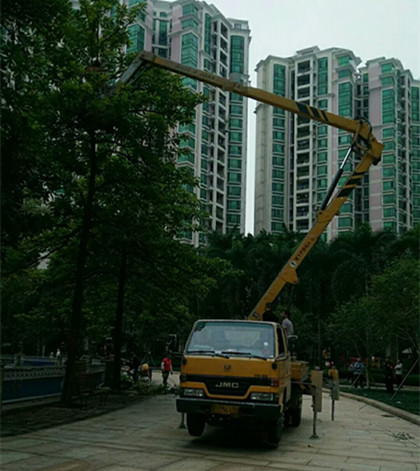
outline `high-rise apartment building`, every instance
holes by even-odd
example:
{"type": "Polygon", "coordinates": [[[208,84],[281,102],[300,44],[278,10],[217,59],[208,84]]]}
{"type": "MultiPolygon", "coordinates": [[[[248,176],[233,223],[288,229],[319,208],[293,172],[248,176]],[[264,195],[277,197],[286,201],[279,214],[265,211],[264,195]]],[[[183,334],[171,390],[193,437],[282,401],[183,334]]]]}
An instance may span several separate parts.
{"type": "MultiPolygon", "coordinates": [[[[360,68],[361,60],[350,50],[334,48],[321,51],[317,46],[296,52],[292,58],[268,57],[257,65],[257,79],[259,87],[294,100],[350,118],[363,117],[370,121],[374,135],[385,144],[383,161],[366,175],[361,186],[354,191],[342,208],[339,217],[334,219],[326,231],[327,238],[335,237],[339,232],[353,229],[358,221],[368,221],[374,230],[390,227],[401,233],[419,221],[419,82],[395,59],[376,58],[360,68]]],[[[310,229],[332,179],[350,147],[352,136],[344,131],[290,114],[264,104],[258,104],[257,109],[255,207],[254,231],[258,234],[262,229],[272,232],[279,232],[286,228],[305,233],[310,229]]],[[[345,181],[357,162],[357,156],[353,155],[347,164],[340,185],[345,181]]]]}
{"type": "MultiPolygon", "coordinates": [[[[247,140],[247,101],[242,97],[202,83],[186,77],[183,84],[209,97],[209,101],[196,109],[195,123],[178,130],[183,134],[182,145],[187,152],[179,159],[179,165],[188,167],[200,181],[200,187],[196,192],[204,208],[210,215],[210,229],[223,233],[236,227],[242,233],[245,229],[245,208],[247,140]]],[[[179,0],[172,2],[156,0],[148,0],[146,10],[129,29],[131,43],[128,52],[145,49],[161,56],[183,64],[204,70],[247,84],[249,80],[248,65],[250,32],[247,21],[225,18],[219,10],[203,1],[189,0],[179,0]]],[[[203,234],[184,234],[185,239],[196,245],[205,242],[203,234]]],[[[131,6],[137,4],[140,0],[124,0],[131,6]]]]}

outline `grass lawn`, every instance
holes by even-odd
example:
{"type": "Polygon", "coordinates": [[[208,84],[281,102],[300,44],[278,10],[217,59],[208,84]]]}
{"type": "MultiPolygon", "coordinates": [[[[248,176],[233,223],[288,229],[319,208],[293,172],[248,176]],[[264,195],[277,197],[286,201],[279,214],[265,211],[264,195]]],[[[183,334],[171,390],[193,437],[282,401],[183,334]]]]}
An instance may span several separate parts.
{"type": "Polygon", "coordinates": [[[384,390],[372,389],[369,390],[365,388],[364,389],[341,386],[340,389],[341,391],[369,398],[392,406],[415,414],[420,415],[420,391],[409,390],[401,389],[392,401],[393,393],[388,393],[384,390]]]}

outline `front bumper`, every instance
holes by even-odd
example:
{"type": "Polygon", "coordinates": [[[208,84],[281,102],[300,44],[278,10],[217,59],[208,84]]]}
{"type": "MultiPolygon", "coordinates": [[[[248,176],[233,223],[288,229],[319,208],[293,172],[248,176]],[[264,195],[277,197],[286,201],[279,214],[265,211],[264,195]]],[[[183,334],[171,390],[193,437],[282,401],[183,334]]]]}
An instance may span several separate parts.
{"type": "Polygon", "coordinates": [[[279,418],[281,410],[280,405],[275,403],[264,403],[252,402],[232,401],[208,399],[188,398],[178,398],[176,402],[178,412],[200,414],[209,417],[217,414],[217,410],[223,407],[227,410],[233,410],[231,414],[228,413],[222,414],[226,417],[244,418],[273,419],[279,418]]]}

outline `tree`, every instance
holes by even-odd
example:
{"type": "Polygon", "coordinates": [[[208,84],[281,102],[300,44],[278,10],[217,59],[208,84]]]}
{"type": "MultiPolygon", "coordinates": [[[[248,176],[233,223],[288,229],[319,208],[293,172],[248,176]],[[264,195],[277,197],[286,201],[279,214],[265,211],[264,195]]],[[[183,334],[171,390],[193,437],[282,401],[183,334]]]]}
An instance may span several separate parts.
{"type": "Polygon", "coordinates": [[[418,259],[406,257],[394,261],[380,274],[374,277],[372,284],[372,299],[375,315],[381,327],[382,334],[388,345],[394,344],[395,340],[399,339],[401,350],[405,347],[411,348],[412,352],[418,353],[420,348],[419,337],[419,310],[420,302],[419,283],[420,263],[418,259]]]}
{"type": "MultiPolygon", "coordinates": [[[[115,242],[107,267],[119,267],[117,279],[119,284],[116,311],[120,329],[128,264],[127,255],[135,240],[139,251],[145,249],[141,241],[168,242],[197,215],[197,201],[188,189],[195,185],[193,175],[176,167],[178,152],[178,136],[171,130],[179,123],[189,123],[201,98],[183,87],[180,78],[155,70],[151,71],[135,86],[119,86],[113,94],[108,93],[109,86],[123,72],[128,62],[122,47],[128,42],[127,27],[139,12],[136,8],[128,9],[115,0],[80,0],[78,10],[71,10],[67,2],[57,2],[54,7],[65,10],[55,35],[45,34],[50,19],[44,18],[28,7],[24,22],[16,18],[12,9],[8,26],[10,58],[14,58],[13,45],[29,53],[34,42],[45,45],[47,36],[51,44],[32,55],[38,59],[39,67],[36,72],[44,81],[35,82],[34,91],[25,89],[30,127],[38,137],[34,149],[34,170],[40,183],[38,192],[32,185],[24,184],[23,188],[45,213],[48,224],[43,225],[39,235],[29,240],[23,236],[16,250],[31,257],[34,263],[42,252],[51,257],[55,254],[70,270],[73,289],[68,342],[68,358],[63,396],[63,401],[69,403],[71,396],[71,388],[81,347],[84,327],[83,306],[89,267],[95,265],[95,242],[106,227],[111,228],[109,242],[115,242]],[[19,44],[23,36],[29,44],[19,44]],[[24,251],[25,243],[31,248],[24,251]]],[[[9,75],[15,78],[21,65],[10,60],[9,75]]],[[[25,142],[19,152],[23,155],[29,144],[25,142]]],[[[10,79],[8,86],[13,90],[14,82],[10,79]]]]}

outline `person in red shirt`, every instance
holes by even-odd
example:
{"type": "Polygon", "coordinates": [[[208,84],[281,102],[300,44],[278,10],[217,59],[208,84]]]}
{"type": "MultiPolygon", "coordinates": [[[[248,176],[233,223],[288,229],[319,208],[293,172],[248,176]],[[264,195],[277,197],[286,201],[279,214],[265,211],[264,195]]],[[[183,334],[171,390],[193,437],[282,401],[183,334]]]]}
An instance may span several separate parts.
{"type": "Polygon", "coordinates": [[[163,359],[161,365],[162,375],[163,381],[163,385],[166,386],[168,380],[169,374],[173,374],[171,357],[169,355],[163,359]]]}

